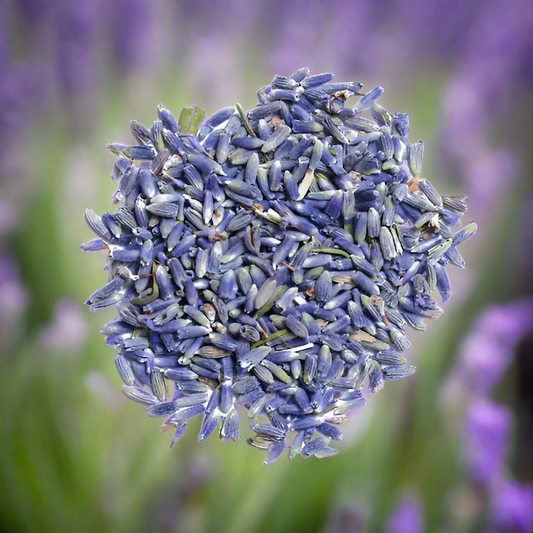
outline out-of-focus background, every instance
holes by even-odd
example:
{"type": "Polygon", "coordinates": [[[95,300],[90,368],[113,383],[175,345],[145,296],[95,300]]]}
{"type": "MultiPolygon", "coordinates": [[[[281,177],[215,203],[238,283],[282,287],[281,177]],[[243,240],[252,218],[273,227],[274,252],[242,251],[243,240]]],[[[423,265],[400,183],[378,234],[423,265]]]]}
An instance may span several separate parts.
{"type": "Polygon", "coordinates": [[[529,0],[384,0],[279,2],[127,0],[0,0],[0,488],[0,532],[173,532],[470,533],[530,533],[533,529],[533,274],[533,138],[533,6],[529,0]],[[423,334],[411,331],[412,348],[406,356],[419,368],[413,377],[389,384],[345,425],[340,455],[330,459],[284,460],[264,468],[261,455],[240,441],[224,444],[213,437],[201,445],[195,441],[198,420],[170,452],[168,434],[158,434],[159,423],[121,395],[113,351],[98,332],[114,311],[92,316],[83,305],[85,298],[105,282],[104,257],[82,253],[77,246],[92,237],[82,218],[86,206],[101,213],[110,209],[112,156],[104,147],[109,141],[130,142],[129,119],[151,124],[160,101],[175,112],[196,102],[210,113],[238,101],[246,108],[255,106],[255,91],[278,74],[288,75],[299,66],[335,73],[337,81],[360,80],[368,90],[379,84],[387,90],[379,102],[390,110],[410,113],[412,141],[425,140],[426,156],[423,173],[444,194],[467,194],[470,208],[466,218],[476,220],[480,231],[462,249],[469,268],[452,272],[453,295],[442,317],[423,334]]]}

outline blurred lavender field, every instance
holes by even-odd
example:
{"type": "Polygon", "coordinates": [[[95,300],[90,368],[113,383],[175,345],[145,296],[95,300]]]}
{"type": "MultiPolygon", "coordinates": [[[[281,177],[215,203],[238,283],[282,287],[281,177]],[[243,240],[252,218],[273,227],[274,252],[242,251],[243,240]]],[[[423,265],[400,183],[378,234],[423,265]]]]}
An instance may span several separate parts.
{"type": "MultiPolygon", "coordinates": [[[[5,492],[0,502],[0,532],[168,531],[219,532],[285,531],[391,533],[453,532],[530,533],[533,529],[533,273],[533,179],[532,175],[533,7],[527,0],[447,1],[268,2],[173,2],[161,0],[86,0],[0,0],[0,380],[1,400],[0,483],[5,492]],[[412,141],[425,140],[426,156],[423,174],[445,194],[467,194],[470,207],[466,217],[479,223],[478,234],[462,248],[469,269],[453,271],[454,293],[443,317],[423,334],[410,331],[413,347],[407,355],[419,369],[413,377],[389,385],[345,425],[341,453],[332,459],[284,460],[266,468],[242,441],[224,444],[214,438],[196,444],[195,425],[170,452],[168,434],[158,435],[158,422],[146,417],[143,409],[122,397],[112,349],[97,332],[114,312],[91,315],[82,303],[104,281],[103,257],[83,255],[78,245],[92,237],[82,218],[85,207],[106,211],[114,188],[109,180],[114,158],[104,147],[110,141],[129,142],[129,119],[150,123],[160,101],[176,113],[195,102],[210,113],[239,101],[246,110],[255,105],[255,89],[269,83],[275,73],[287,75],[300,66],[335,73],[337,80],[360,80],[367,90],[380,84],[386,91],[379,103],[410,114],[412,141]]],[[[244,439],[250,430],[240,424],[244,439]]]]}

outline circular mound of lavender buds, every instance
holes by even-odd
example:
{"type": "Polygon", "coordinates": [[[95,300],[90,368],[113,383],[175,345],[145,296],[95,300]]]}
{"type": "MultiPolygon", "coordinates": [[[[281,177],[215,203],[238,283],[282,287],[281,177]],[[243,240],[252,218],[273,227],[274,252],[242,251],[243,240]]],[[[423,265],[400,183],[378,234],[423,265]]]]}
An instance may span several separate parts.
{"type": "Polygon", "coordinates": [[[108,343],[117,349],[116,365],[127,397],[147,407],[148,416],[165,418],[163,430],[175,430],[172,446],[184,432],[189,419],[201,413],[203,420],[198,440],[204,441],[216,428],[221,440],[239,439],[238,405],[246,406],[255,435],[246,442],[267,453],[265,464],[273,463],[287,447],[290,455],[327,457],[338,453],[329,443],[343,438],[338,426],[385,383],[414,373],[401,354],[410,347],[404,328],[425,329],[425,318],[436,318],[443,312],[431,295],[437,290],[443,302],[451,295],[446,265],[465,267],[457,246],[476,232],[472,223],[453,233],[466,209],[464,196],[441,196],[428,180],[420,178],[424,143],[408,144],[409,120],[407,114],[391,114],[375,102],[384,91],[380,86],[363,95],[360,82],[332,82],[332,73],[313,75],[304,67],[288,77],[275,76],[271,84],[257,91],[259,105],[245,113],[239,104],[224,108],[197,125],[204,112],[195,107],[184,109],[178,122],[164,105],[158,105],[158,118],[149,129],[134,121],[130,126],[137,145],[108,144],[108,148],[118,156],[111,178],[119,184],[112,200],[118,209],[101,217],[87,209],[86,222],[98,237],[81,246],[84,251],[106,250],[109,282],[85,302],[93,312],[116,304],[119,316],[101,329],[108,343]],[[360,97],[354,107],[346,107],[347,98],[360,97]]]}

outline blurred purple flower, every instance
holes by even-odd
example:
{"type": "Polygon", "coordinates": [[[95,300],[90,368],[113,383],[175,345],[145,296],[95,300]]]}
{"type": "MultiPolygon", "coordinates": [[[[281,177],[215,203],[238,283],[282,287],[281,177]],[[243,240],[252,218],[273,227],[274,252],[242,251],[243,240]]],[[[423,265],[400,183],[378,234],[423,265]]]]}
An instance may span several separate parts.
{"type": "Polygon", "coordinates": [[[483,11],[476,10],[476,16],[472,20],[470,31],[466,32],[462,56],[463,69],[469,72],[471,77],[476,80],[480,91],[479,97],[484,98],[493,107],[500,105],[505,106],[504,100],[498,97],[504,96],[516,81],[517,76],[522,75],[523,63],[523,54],[532,48],[533,38],[531,27],[533,20],[533,11],[530,4],[527,0],[512,0],[502,4],[501,0],[490,0],[485,3],[483,11]],[[487,83],[484,75],[488,75],[498,83],[487,83]]]}
{"type": "MultiPolygon", "coordinates": [[[[272,28],[275,32],[276,38],[272,40],[272,30],[265,32],[264,37],[268,39],[268,46],[271,51],[268,59],[270,68],[280,73],[291,72],[303,64],[318,72],[325,70],[337,71],[340,76],[362,76],[376,73],[376,64],[382,65],[393,49],[397,51],[403,45],[402,41],[394,41],[390,38],[391,28],[382,28],[381,19],[387,16],[385,3],[365,1],[356,3],[349,3],[338,1],[308,3],[302,0],[291,2],[279,2],[276,10],[265,14],[269,24],[264,28],[272,28]],[[337,53],[331,53],[330,40],[337,35],[342,36],[342,49],[337,53]],[[361,53],[361,45],[364,41],[364,49],[372,52],[361,53]]],[[[381,68],[380,72],[381,80],[386,74],[386,68],[381,68]]]]}
{"type": "MultiPolygon", "coordinates": [[[[30,172],[27,171],[28,161],[27,152],[22,148],[25,144],[25,135],[28,131],[28,126],[34,118],[41,104],[46,98],[46,93],[44,81],[46,70],[46,62],[42,61],[38,62],[27,58],[20,59],[15,56],[8,34],[7,27],[9,22],[7,9],[4,1],[0,0],[0,195],[3,202],[10,204],[12,208],[9,222],[14,223],[13,215],[16,210],[13,206],[18,196],[27,190],[26,183],[30,172]]],[[[2,205],[2,219],[7,218],[2,205]]],[[[6,232],[4,227],[0,234],[6,232]]]]}
{"type": "Polygon", "coordinates": [[[451,379],[462,384],[462,388],[469,394],[489,394],[501,377],[512,360],[513,354],[517,344],[525,335],[533,330],[533,300],[523,299],[509,304],[492,306],[479,316],[473,326],[471,331],[463,341],[459,349],[459,355],[451,379]]]}
{"type": "Polygon", "coordinates": [[[244,94],[245,83],[241,79],[241,70],[239,66],[239,53],[233,42],[227,36],[219,34],[211,34],[207,36],[198,37],[191,45],[187,69],[192,90],[198,100],[207,102],[216,109],[235,99],[239,100],[244,94]],[[215,56],[210,53],[214,48],[218,51],[215,56]],[[241,95],[236,92],[236,88],[243,91],[241,95]],[[231,76],[226,75],[229,71],[233,72],[231,76]],[[216,84],[211,81],[217,80],[216,84]]]}
{"type": "Polygon", "coordinates": [[[8,233],[16,225],[19,214],[18,206],[22,204],[24,199],[35,190],[30,185],[34,175],[35,168],[25,149],[27,136],[30,130],[28,126],[34,119],[39,110],[40,105],[46,98],[46,93],[42,88],[45,71],[45,66],[28,62],[9,65],[0,65],[0,237],[8,233]]]}
{"type": "Polygon", "coordinates": [[[494,491],[488,528],[486,528],[487,533],[530,533],[533,529],[533,486],[529,485],[523,485],[516,482],[509,481],[505,481],[494,491]]]}
{"type": "Polygon", "coordinates": [[[477,85],[479,81],[468,74],[459,75],[452,79],[444,93],[442,112],[441,144],[444,160],[449,172],[460,176],[464,184],[464,192],[470,199],[469,210],[475,219],[486,221],[480,224],[481,228],[490,226],[490,214],[500,203],[502,198],[512,187],[519,167],[516,156],[508,146],[494,147],[494,142],[486,133],[493,130],[495,115],[488,112],[488,104],[483,98],[483,90],[477,85]],[[501,179],[502,173],[506,176],[505,180],[501,179]]]}
{"type": "Polygon", "coordinates": [[[497,306],[494,307],[481,318],[481,327],[492,334],[497,341],[504,347],[514,350],[516,344],[524,335],[533,331],[533,301],[529,299],[513,302],[507,305],[497,306]]]}
{"type": "Polygon", "coordinates": [[[15,211],[13,207],[11,202],[4,198],[0,196],[0,239],[13,230],[15,226],[15,211]]]}
{"type": "MultiPolygon", "coordinates": [[[[293,71],[301,65],[307,65],[315,69],[320,69],[322,64],[320,56],[321,50],[320,44],[324,35],[324,27],[317,22],[323,18],[324,3],[318,2],[311,7],[308,3],[302,0],[297,0],[292,2],[280,2],[275,14],[271,11],[271,16],[275,16],[274,20],[269,20],[269,26],[277,27],[278,38],[273,40],[269,61],[270,69],[280,73],[293,71]],[[309,65],[311,57],[313,59],[309,65]]],[[[328,69],[336,70],[330,61],[328,69]]]]}
{"type": "Polygon", "coordinates": [[[220,2],[200,1],[186,7],[178,6],[176,12],[178,23],[182,28],[179,40],[173,39],[174,50],[181,46],[187,48],[188,53],[182,57],[183,65],[192,93],[196,95],[199,101],[208,102],[210,107],[217,109],[236,99],[246,105],[253,105],[252,92],[246,86],[246,63],[245,58],[250,52],[250,40],[255,41],[265,24],[263,19],[259,26],[256,19],[260,4],[252,2],[241,2],[237,0],[225,0],[220,2]]]}
{"type": "Polygon", "coordinates": [[[521,228],[517,236],[516,245],[520,247],[520,253],[521,259],[519,267],[519,277],[522,281],[522,287],[526,288],[533,286],[533,273],[531,267],[533,263],[533,234],[529,228],[533,227],[533,191],[530,191],[528,195],[522,200],[523,204],[521,206],[520,212],[521,228]]]}
{"type": "Polygon", "coordinates": [[[0,75],[7,64],[9,52],[10,52],[8,43],[7,34],[7,25],[6,0],[0,0],[0,75]]]}
{"type": "Polygon", "coordinates": [[[360,533],[364,531],[367,519],[363,508],[353,504],[349,505],[351,506],[345,505],[332,511],[322,530],[322,533],[360,533]]]}
{"type": "Polygon", "coordinates": [[[396,30],[409,38],[405,40],[410,47],[410,51],[419,58],[431,61],[436,56],[446,59],[454,58],[461,53],[466,38],[469,34],[472,24],[472,20],[480,14],[473,2],[461,0],[438,0],[431,2],[395,2],[394,18],[396,22],[396,30]]]}
{"type": "Polygon", "coordinates": [[[38,92],[42,97],[42,93],[35,85],[42,81],[43,69],[30,62],[20,63],[9,65],[0,65],[0,136],[2,152],[6,149],[5,142],[11,146],[20,142],[19,133],[24,127],[28,125],[36,109],[38,92]]]}
{"type": "MultiPolygon", "coordinates": [[[[255,17],[261,6],[257,3],[238,0],[222,0],[215,2],[208,0],[198,0],[193,3],[177,2],[176,14],[178,18],[178,24],[182,24],[183,30],[189,31],[192,38],[196,38],[200,32],[205,33],[211,33],[230,34],[235,40],[242,40],[243,44],[250,45],[248,39],[257,28],[255,17]]],[[[272,4],[265,9],[268,14],[278,10],[272,8],[272,4]]],[[[266,19],[262,17],[261,21],[265,27],[266,19]]]]}
{"type": "MultiPolygon", "coordinates": [[[[488,307],[475,321],[471,331],[461,344],[458,359],[448,381],[443,390],[446,399],[451,405],[465,412],[464,417],[452,415],[454,420],[462,419],[464,444],[463,454],[469,474],[471,483],[483,500],[488,497],[492,497],[501,510],[495,516],[506,516],[507,508],[510,512],[515,508],[510,506],[510,498],[501,490],[513,493],[504,482],[502,486],[511,420],[511,413],[508,409],[493,402],[489,397],[494,387],[501,379],[507,367],[512,361],[517,345],[524,336],[533,331],[533,299],[523,299],[510,303],[488,307]]],[[[502,533],[521,532],[523,529],[510,529],[512,522],[510,518],[505,526],[505,520],[494,521],[487,531],[491,533],[502,533]]]]}
{"type": "Polygon", "coordinates": [[[42,330],[40,338],[43,348],[51,352],[57,351],[72,352],[78,351],[84,344],[87,333],[87,322],[85,316],[81,311],[80,306],[74,301],[68,299],[64,299],[59,301],[56,307],[53,319],[49,325],[42,330]]]}
{"type": "MultiPolygon", "coordinates": [[[[531,65],[525,69],[524,57],[529,57],[533,44],[531,25],[533,21],[533,12],[524,0],[513,0],[502,6],[500,0],[489,0],[482,11],[477,10],[461,38],[463,42],[461,53],[457,55],[456,70],[444,93],[441,124],[443,160],[449,173],[461,177],[466,188],[465,193],[473,200],[470,209],[486,235],[490,235],[491,214],[513,188],[520,161],[514,152],[515,146],[510,144],[498,146],[492,134],[498,127],[502,116],[507,116],[517,97],[531,84],[531,65]],[[495,80],[492,84],[486,80],[495,80]]],[[[477,239],[478,246],[483,246],[483,239],[477,239]]],[[[454,36],[462,33],[454,31],[454,36]]]]}
{"type": "Polygon", "coordinates": [[[148,60],[147,53],[150,48],[150,32],[146,30],[154,10],[151,2],[147,0],[114,0],[106,10],[105,22],[110,39],[111,53],[115,63],[115,67],[121,71],[127,70],[129,66],[140,68],[148,60]]]}
{"type": "Polygon", "coordinates": [[[65,94],[71,96],[79,107],[84,103],[79,101],[80,96],[90,96],[94,99],[94,91],[98,81],[98,66],[96,58],[96,50],[98,43],[100,20],[102,16],[99,2],[94,1],[80,2],[74,2],[70,0],[59,0],[54,3],[55,41],[55,61],[59,82],[65,94]]]}
{"type": "Polygon", "coordinates": [[[388,523],[387,530],[388,533],[424,533],[424,528],[423,507],[417,494],[412,492],[405,494],[395,509],[388,523]]]}
{"type": "Polygon", "coordinates": [[[486,399],[477,399],[469,405],[466,419],[464,455],[471,475],[475,482],[480,483],[485,486],[493,484],[499,477],[506,453],[510,423],[510,412],[505,408],[486,399]]]}
{"type": "Polygon", "coordinates": [[[42,24],[45,17],[51,12],[52,6],[52,2],[48,2],[47,0],[19,0],[16,2],[18,14],[22,17],[24,24],[42,24]]]}
{"type": "Polygon", "coordinates": [[[22,315],[26,308],[28,301],[27,294],[11,257],[0,252],[0,337],[2,340],[3,349],[8,344],[19,329],[22,315]]]}

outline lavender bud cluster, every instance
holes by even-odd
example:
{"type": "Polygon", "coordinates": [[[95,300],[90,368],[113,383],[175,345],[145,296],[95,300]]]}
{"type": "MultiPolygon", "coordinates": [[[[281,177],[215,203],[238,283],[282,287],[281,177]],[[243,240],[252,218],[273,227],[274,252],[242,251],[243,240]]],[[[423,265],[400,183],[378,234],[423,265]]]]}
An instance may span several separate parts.
{"type": "Polygon", "coordinates": [[[126,397],[147,406],[148,416],[164,418],[163,430],[176,430],[172,444],[184,433],[188,420],[201,413],[203,420],[198,440],[203,442],[215,429],[222,440],[239,439],[238,404],[247,407],[255,435],[246,441],[253,447],[267,452],[265,464],[275,462],[287,447],[290,455],[328,457],[338,453],[329,444],[342,438],[338,425],[383,387],[384,382],[409,376],[416,370],[401,356],[410,346],[404,328],[425,329],[425,318],[436,318],[443,312],[431,295],[436,290],[444,302],[451,294],[446,265],[465,267],[457,246],[475,233],[474,223],[454,232],[467,208],[464,196],[441,196],[428,180],[420,178],[424,144],[408,142],[409,120],[407,114],[392,114],[375,102],[384,91],[380,86],[363,95],[358,82],[332,82],[332,73],[313,75],[304,67],[288,77],[277,76],[257,93],[259,104],[246,113],[239,104],[221,109],[196,128],[192,125],[198,108],[184,110],[178,122],[164,105],[158,105],[158,118],[149,129],[132,120],[131,129],[137,145],[110,144],[108,148],[118,156],[111,178],[119,184],[112,200],[118,209],[100,216],[87,209],[86,221],[97,237],[81,246],[84,251],[106,250],[109,282],[86,300],[91,312],[115,305],[119,315],[101,330],[117,352],[116,363],[126,397]],[[360,97],[352,108],[345,105],[351,96],[360,97]]]}

